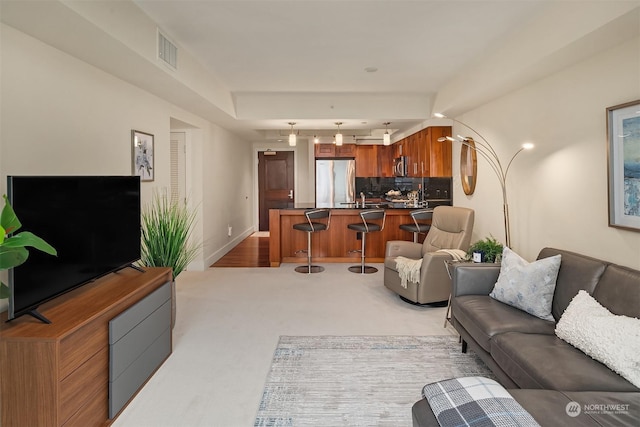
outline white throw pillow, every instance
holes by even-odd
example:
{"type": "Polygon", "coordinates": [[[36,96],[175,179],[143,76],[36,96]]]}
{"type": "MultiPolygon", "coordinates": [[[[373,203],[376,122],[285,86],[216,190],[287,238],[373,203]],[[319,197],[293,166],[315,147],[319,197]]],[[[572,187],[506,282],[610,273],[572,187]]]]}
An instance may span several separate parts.
{"type": "Polygon", "coordinates": [[[557,324],[555,332],[558,337],[605,365],[626,379],[634,385],[640,388],[640,319],[613,314],[599,303],[584,290],[580,290],[570,303],[557,324]]]}
{"type": "Polygon", "coordinates": [[[500,273],[498,279],[490,295],[494,299],[522,310],[541,319],[553,321],[554,319],[551,313],[553,297],[561,261],[561,254],[545,258],[529,263],[507,247],[503,250],[500,273]]]}

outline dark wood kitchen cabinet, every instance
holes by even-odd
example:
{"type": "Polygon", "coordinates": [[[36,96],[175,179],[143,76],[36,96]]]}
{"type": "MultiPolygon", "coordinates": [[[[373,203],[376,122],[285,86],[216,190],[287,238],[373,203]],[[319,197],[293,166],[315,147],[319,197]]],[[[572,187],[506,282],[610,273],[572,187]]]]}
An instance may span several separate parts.
{"type": "MultiPolygon", "coordinates": [[[[402,139],[390,146],[378,145],[360,145],[350,144],[354,148],[356,163],[356,177],[394,177],[393,159],[400,156],[405,156],[407,164],[407,177],[450,177],[452,173],[452,145],[450,141],[438,142],[438,138],[445,136],[451,136],[451,126],[435,126],[426,128],[402,139]]],[[[348,155],[338,156],[336,150],[343,147],[335,147],[333,157],[352,157],[348,155]]],[[[318,146],[316,146],[316,157],[318,157],[318,146]]],[[[324,157],[331,157],[327,153],[324,157]]]]}
{"type": "Polygon", "coordinates": [[[394,177],[393,164],[393,160],[395,156],[395,150],[392,144],[389,146],[378,146],[378,154],[377,158],[378,162],[378,169],[381,177],[394,177]]]}
{"type": "Polygon", "coordinates": [[[356,148],[356,155],[355,159],[356,169],[356,177],[376,177],[380,175],[378,164],[378,145],[358,145],[356,148]]]}
{"type": "Polygon", "coordinates": [[[356,158],[356,144],[344,144],[340,146],[337,146],[333,144],[317,144],[314,146],[315,158],[356,158]]]}
{"type": "Polygon", "coordinates": [[[439,142],[438,139],[442,137],[451,136],[452,131],[450,126],[436,126],[427,128],[419,132],[418,143],[419,150],[418,157],[421,176],[430,177],[448,177],[452,176],[452,143],[449,141],[439,142]]]}
{"type": "Polygon", "coordinates": [[[316,158],[331,158],[335,157],[335,148],[336,148],[334,144],[315,144],[314,149],[316,158]]]}
{"type": "Polygon", "coordinates": [[[421,159],[420,152],[421,154],[420,140],[419,136],[421,132],[417,132],[407,137],[407,141],[405,145],[406,151],[407,177],[421,177],[422,173],[420,165],[421,165],[421,159]]]}
{"type": "Polygon", "coordinates": [[[356,156],[356,144],[343,144],[343,145],[335,147],[335,157],[338,158],[355,158],[356,156]]]}
{"type": "Polygon", "coordinates": [[[407,177],[450,177],[452,174],[452,145],[450,141],[438,142],[438,138],[445,136],[451,136],[451,126],[435,126],[433,127],[428,127],[405,138],[395,143],[396,147],[395,152],[397,157],[401,155],[406,157],[407,171],[407,177]]]}

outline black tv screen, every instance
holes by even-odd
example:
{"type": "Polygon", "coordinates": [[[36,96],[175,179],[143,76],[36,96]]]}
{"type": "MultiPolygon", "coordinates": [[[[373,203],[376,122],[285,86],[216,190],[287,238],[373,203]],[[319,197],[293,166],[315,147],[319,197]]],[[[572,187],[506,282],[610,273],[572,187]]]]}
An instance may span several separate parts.
{"type": "Polygon", "coordinates": [[[58,256],[52,256],[31,248],[27,262],[10,270],[9,277],[10,296],[8,314],[9,320],[24,314],[31,314],[44,321],[35,309],[44,302],[104,275],[130,265],[140,259],[141,220],[140,183],[139,177],[125,176],[8,176],[8,199],[22,225],[21,231],[29,231],[44,239],[57,250],[58,256]]]}

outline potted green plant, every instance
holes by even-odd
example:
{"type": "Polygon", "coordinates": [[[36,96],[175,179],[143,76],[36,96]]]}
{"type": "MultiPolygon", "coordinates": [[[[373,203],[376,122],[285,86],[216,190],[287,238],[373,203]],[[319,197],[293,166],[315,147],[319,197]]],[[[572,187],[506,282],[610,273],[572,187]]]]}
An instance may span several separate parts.
{"type": "MultiPolygon", "coordinates": [[[[17,232],[22,226],[7,198],[7,195],[3,195],[5,203],[0,218],[0,270],[6,270],[21,265],[27,260],[29,253],[26,247],[31,247],[51,255],[57,255],[57,251],[50,245],[41,238],[30,232],[25,231],[9,236],[13,233],[17,232]]],[[[0,299],[4,299],[10,297],[10,290],[6,284],[0,282],[0,299]]]]}
{"type": "Polygon", "coordinates": [[[142,209],[141,219],[142,223],[141,260],[142,266],[157,267],[169,267],[173,270],[172,293],[172,328],[175,323],[176,310],[175,297],[175,279],[197,255],[200,249],[200,244],[194,242],[191,235],[195,219],[195,211],[191,211],[185,204],[177,200],[173,200],[165,193],[160,194],[155,193],[150,203],[142,209]]]}
{"type": "Polygon", "coordinates": [[[470,258],[475,262],[492,263],[499,262],[501,258],[504,246],[492,236],[491,236],[481,240],[477,241],[471,245],[467,253],[470,258]]]}

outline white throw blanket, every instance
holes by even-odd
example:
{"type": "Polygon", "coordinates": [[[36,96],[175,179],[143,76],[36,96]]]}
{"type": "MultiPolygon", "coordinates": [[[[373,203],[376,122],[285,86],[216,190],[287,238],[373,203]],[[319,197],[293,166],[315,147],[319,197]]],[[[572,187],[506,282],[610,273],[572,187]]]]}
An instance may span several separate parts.
{"type": "Polygon", "coordinates": [[[443,252],[447,253],[452,256],[453,260],[456,261],[460,261],[466,258],[467,254],[465,251],[458,249],[441,249],[436,252],[443,252]]]}
{"type": "Polygon", "coordinates": [[[406,289],[407,287],[408,281],[414,282],[418,282],[420,278],[420,271],[422,260],[422,258],[418,259],[412,259],[401,256],[396,257],[396,267],[398,271],[401,281],[401,286],[406,289]]]}
{"type": "MultiPolygon", "coordinates": [[[[409,281],[418,283],[420,279],[420,273],[422,261],[422,258],[418,259],[412,259],[401,256],[396,257],[396,265],[401,281],[401,286],[406,289],[409,281]]],[[[441,249],[436,252],[444,252],[448,254],[456,261],[460,261],[466,257],[466,252],[458,249],[441,249]]]]}

